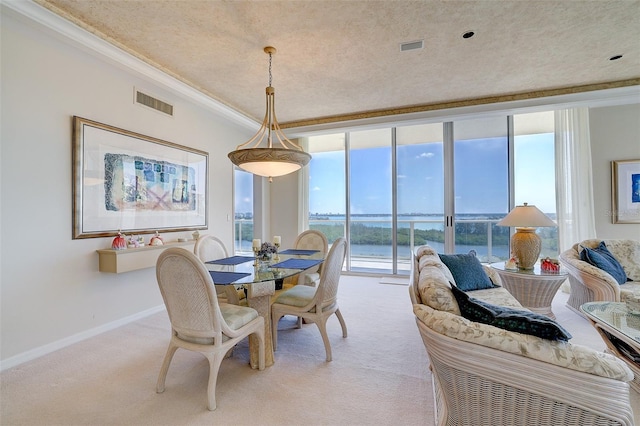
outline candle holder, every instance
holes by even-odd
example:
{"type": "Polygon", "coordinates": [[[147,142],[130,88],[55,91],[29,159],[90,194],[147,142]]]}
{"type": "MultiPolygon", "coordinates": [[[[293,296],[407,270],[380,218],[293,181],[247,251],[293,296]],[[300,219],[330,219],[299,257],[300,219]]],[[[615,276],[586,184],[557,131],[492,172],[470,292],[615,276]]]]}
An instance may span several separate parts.
{"type": "Polygon", "coordinates": [[[275,249],[274,257],[273,257],[275,261],[279,261],[280,260],[278,252],[279,251],[280,243],[274,243],[275,249]]]}
{"type": "Polygon", "coordinates": [[[258,266],[258,254],[260,250],[260,247],[254,247],[256,246],[252,247],[254,255],[254,266],[258,266]]]}

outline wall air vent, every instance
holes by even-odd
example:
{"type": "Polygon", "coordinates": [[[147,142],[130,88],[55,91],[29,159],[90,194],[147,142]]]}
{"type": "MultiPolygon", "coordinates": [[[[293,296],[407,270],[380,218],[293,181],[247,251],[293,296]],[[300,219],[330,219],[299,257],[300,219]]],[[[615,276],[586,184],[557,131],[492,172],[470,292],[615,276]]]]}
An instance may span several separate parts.
{"type": "Polygon", "coordinates": [[[166,114],[173,117],[173,106],[167,103],[137,90],[135,92],[135,100],[137,103],[153,109],[166,114]]]}
{"type": "Polygon", "coordinates": [[[401,52],[419,49],[423,49],[423,40],[419,40],[417,41],[408,42],[402,43],[400,45],[400,50],[401,52]]]}

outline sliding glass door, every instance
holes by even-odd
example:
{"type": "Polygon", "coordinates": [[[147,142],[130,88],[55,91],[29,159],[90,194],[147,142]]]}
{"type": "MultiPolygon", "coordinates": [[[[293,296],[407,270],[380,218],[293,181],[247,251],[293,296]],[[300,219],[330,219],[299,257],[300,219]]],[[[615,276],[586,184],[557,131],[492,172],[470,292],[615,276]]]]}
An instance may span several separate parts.
{"type": "MultiPolygon", "coordinates": [[[[555,218],[555,197],[553,112],[459,120],[451,122],[423,124],[310,137],[307,144],[313,157],[309,167],[309,228],[322,230],[331,242],[339,236],[346,236],[350,244],[346,267],[351,272],[391,274],[408,274],[410,269],[410,253],[418,245],[429,244],[442,253],[466,253],[474,249],[482,262],[493,262],[509,258],[510,228],[495,225],[518,203],[538,204],[551,218],[555,218]]],[[[543,228],[538,231],[543,240],[543,256],[557,257],[557,233],[554,228],[543,228]]]]}

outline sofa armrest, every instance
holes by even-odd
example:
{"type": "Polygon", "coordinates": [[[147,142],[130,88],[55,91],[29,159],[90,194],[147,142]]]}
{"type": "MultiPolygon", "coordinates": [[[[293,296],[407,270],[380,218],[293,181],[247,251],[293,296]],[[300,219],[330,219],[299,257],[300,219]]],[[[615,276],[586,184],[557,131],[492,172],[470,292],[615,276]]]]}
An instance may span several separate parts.
{"type": "Polygon", "coordinates": [[[608,273],[578,258],[577,253],[573,248],[560,254],[559,259],[562,264],[568,272],[571,283],[582,285],[589,289],[594,295],[594,301],[620,301],[620,288],[618,282],[608,273]]]}
{"type": "Polygon", "coordinates": [[[495,285],[503,287],[502,282],[500,277],[496,271],[488,265],[482,264],[483,268],[489,277],[490,279],[494,284],[495,285]]]}

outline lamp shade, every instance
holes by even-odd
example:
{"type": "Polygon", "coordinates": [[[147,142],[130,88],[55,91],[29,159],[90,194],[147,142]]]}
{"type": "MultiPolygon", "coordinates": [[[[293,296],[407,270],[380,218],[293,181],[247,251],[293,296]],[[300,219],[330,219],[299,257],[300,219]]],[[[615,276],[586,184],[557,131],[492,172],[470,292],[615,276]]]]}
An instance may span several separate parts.
{"type": "Polygon", "coordinates": [[[535,206],[525,203],[521,206],[517,206],[504,218],[495,225],[502,226],[516,227],[516,232],[511,239],[511,250],[516,260],[519,269],[529,270],[533,268],[535,263],[538,259],[541,249],[541,239],[535,232],[535,227],[547,227],[556,226],[556,224],[535,206]]]}
{"type": "Polygon", "coordinates": [[[557,225],[535,206],[525,203],[521,206],[517,206],[500,221],[495,225],[499,226],[520,227],[553,227],[557,225]]]}

